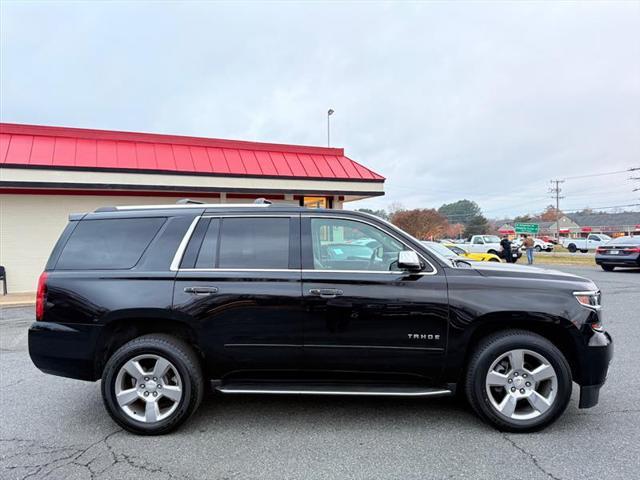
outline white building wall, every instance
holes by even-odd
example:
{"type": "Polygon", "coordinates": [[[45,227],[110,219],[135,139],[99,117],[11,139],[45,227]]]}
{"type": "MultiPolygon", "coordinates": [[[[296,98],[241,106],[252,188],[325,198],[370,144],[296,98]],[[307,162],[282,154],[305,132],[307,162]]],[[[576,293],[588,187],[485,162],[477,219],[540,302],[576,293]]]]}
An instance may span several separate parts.
{"type": "MultiPolygon", "coordinates": [[[[115,205],[158,204],[176,203],[177,198],[172,197],[53,195],[32,195],[0,194],[0,264],[6,267],[9,293],[35,291],[38,277],[43,270],[53,247],[67,223],[69,213],[80,213],[92,211],[99,207],[115,205]]],[[[219,199],[208,199],[198,198],[198,200],[218,203],[219,199]]]]}

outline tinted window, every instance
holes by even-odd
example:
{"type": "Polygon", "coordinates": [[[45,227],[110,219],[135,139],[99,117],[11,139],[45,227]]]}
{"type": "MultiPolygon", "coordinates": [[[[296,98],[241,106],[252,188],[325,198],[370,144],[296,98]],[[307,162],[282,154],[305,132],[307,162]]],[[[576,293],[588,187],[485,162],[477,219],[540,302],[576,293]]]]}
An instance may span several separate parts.
{"type": "Polygon", "coordinates": [[[393,270],[397,262],[399,252],[405,249],[403,244],[381,230],[368,224],[356,221],[330,218],[312,218],[311,223],[314,265],[315,269],[326,270],[360,270],[383,271],[393,270]]]}
{"type": "Polygon", "coordinates": [[[144,251],[166,220],[165,218],[128,218],[122,219],[88,220],[81,221],[74,231],[66,245],[57,263],[56,269],[78,270],[95,269],[128,269],[133,267],[140,259],[144,251]]]}
{"type": "Polygon", "coordinates": [[[225,218],[221,220],[221,225],[218,268],[226,268],[273,269],[287,269],[289,265],[289,218],[225,218]]]}
{"type": "Polygon", "coordinates": [[[217,250],[219,230],[219,219],[211,219],[208,228],[201,246],[195,266],[197,268],[213,268],[215,265],[215,259],[217,254],[217,250]]]}

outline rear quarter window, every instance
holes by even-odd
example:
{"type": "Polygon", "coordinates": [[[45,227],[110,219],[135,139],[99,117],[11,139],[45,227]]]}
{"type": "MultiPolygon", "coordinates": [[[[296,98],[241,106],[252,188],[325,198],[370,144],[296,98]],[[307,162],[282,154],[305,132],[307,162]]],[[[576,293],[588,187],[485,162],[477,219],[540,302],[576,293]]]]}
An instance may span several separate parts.
{"type": "Polygon", "coordinates": [[[145,250],[159,231],[167,219],[162,217],[138,218],[85,220],[79,223],[64,247],[56,266],[57,270],[130,269],[137,264],[145,250]]]}

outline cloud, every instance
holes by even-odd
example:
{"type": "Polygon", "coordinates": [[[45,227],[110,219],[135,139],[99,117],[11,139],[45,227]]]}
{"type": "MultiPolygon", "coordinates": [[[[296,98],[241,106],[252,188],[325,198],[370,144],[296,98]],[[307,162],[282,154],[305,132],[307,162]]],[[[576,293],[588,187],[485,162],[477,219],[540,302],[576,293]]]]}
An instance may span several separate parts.
{"type": "MultiPolygon", "coordinates": [[[[535,3],[297,3],[252,4],[248,3],[5,3],[1,3],[0,116],[7,121],[182,134],[288,143],[325,144],[327,108],[332,107],[332,145],[344,146],[348,155],[388,177],[385,197],[353,205],[379,208],[397,200],[408,207],[430,207],[461,198],[475,199],[488,215],[496,217],[541,209],[551,201],[546,192],[550,178],[625,169],[640,163],[640,4],[635,2],[535,3]]],[[[565,207],[604,206],[639,202],[625,174],[567,181],[565,207]]]]}

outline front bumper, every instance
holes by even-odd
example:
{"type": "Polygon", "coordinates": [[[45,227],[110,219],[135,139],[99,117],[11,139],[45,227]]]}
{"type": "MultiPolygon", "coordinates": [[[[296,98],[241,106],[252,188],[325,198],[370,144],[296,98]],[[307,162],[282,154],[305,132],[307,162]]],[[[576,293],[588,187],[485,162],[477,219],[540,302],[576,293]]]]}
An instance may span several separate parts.
{"type": "Polygon", "coordinates": [[[580,386],[580,393],[579,408],[590,408],[598,404],[599,397],[599,391],[605,382],[607,376],[609,365],[613,356],[613,344],[611,336],[606,332],[594,332],[579,359],[581,364],[580,375],[576,380],[580,386]]]}
{"type": "Polygon", "coordinates": [[[29,330],[28,340],[30,357],[37,368],[46,373],[60,376],[92,381],[96,380],[95,363],[95,345],[100,332],[100,327],[92,325],[78,324],[67,324],[38,321],[32,324],[29,330]]]}

